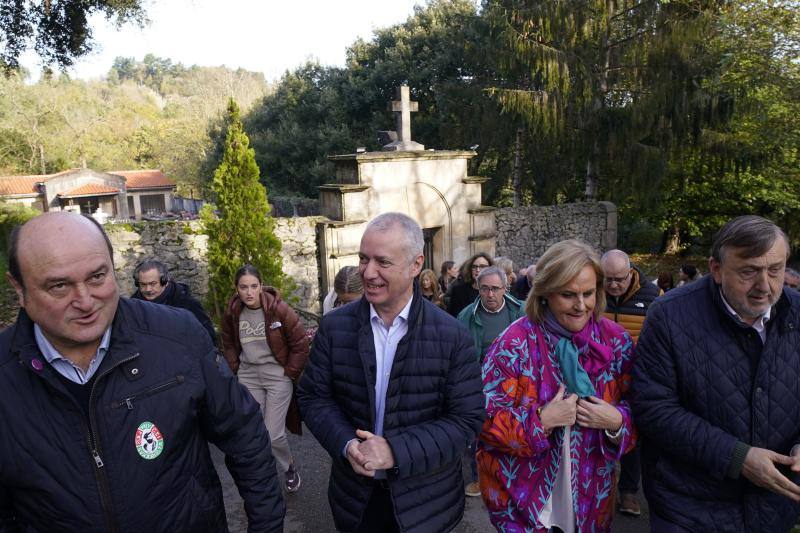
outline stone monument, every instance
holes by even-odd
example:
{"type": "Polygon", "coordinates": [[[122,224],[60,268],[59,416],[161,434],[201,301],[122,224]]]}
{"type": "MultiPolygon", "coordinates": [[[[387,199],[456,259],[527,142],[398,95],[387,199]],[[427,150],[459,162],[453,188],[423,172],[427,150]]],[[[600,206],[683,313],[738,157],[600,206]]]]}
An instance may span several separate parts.
{"type": "Polygon", "coordinates": [[[468,150],[425,150],[424,146],[411,139],[410,113],[418,110],[418,104],[411,101],[408,86],[400,86],[398,100],[391,102],[391,110],[396,114],[397,140],[383,147],[383,151],[328,156],[335,165],[335,182],[319,186],[320,213],[328,219],[318,224],[318,247],[322,296],[332,285],[335,275],[342,266],[358,264],[358,253],[361,236],[368,221],[379,214],[392,211],[402,212],[414,218],[424,230],[426,267],[438,270],[444,260],[453,260],[458,264],[480,250],[494,255],[496,232],[493,208],[481,205],[481,186],[488,179],[468,175],[468,161],[477,154],[468,150]]]}

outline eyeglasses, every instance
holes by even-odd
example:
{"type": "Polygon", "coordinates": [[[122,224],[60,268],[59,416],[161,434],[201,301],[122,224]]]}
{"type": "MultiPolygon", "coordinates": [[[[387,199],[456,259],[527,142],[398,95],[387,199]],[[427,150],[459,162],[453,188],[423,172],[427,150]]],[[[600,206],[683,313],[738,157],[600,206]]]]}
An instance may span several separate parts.
{"type": "Polygon", "coordinates": [[[615,283],[620,284],[627,280],[630,276],[631,272],[629,270],[628,273],[623,277],[617,277],[605,276],[604,280],[606,284],[611,284],[615,283]]]}
{"type": "Polygon", "coordinates": [[[486,294],[498,294],[506,290],[506,287],[490,286],[482,285],[478,288],[480,292],[486,294]]]}
{"type": "Polygon", "coordinates": [[[471,267],[472,270],[481,270],[488,267],[490,265],[486,264],[473,264],[471,267]]]}

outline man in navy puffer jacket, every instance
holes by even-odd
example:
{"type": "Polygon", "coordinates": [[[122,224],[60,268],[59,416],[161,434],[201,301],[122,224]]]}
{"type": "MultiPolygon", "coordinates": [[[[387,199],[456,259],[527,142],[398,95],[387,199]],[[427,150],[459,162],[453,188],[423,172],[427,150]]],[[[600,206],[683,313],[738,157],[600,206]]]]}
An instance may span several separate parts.
{"type": "Polygon", "coordinates": [[[748,216],[732,220],[716,235],[709,264],[711,274],[694,283],[666,294],[651,306],[637,346],[631,403],[642,439],[643,482],[651,513],[651,528],[654,533],[713,532],[786,532],[798,521],[800,489],[795,482],[800,463],[800,294],[783,288],[784,267],[789,254],[788,239],[778,227],[764,218],[748,216]]]}
{"type": "Polygon", "coordinates": [[[161,532],[216,533],[228,531],[220,483],[210,456],[208,442],[214,442],[226,455],[226,462],[244,500],[250,532],[282,532],[284,508],[266,430],[256,402],[217,359],[217,352],[200,324],[188,311],[119,297],[109,240],[94,221],[76,214],[53,212],[34,218],[13,234],[8,274],[23,307],[15,324],[0,334],[0,472],[0,532],[61,533],[122,533],[161,532]]]}
{"type": "Polygon", "coordinates": [[[418,224],[404,214],[388,213],[371,220],[362,238],[359,254],[365,297],[326,314],[316,335],[309,362],[299,388],[300,406],[307,426],[333,458],[329,495],[336,527],[341,531],[438,533],[452,530],[463,516],[464,502],[461,455],[478,433],[484,416],[480,369],[470,333],[452,317],[422,297],[414,280],[423,265],[423,238],[418,224]]]}

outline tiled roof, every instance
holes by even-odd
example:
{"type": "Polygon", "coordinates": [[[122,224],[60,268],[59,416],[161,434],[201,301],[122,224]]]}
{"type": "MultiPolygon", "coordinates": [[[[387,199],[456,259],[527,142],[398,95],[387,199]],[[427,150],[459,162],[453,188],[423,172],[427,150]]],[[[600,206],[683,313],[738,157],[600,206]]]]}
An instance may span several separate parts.
{"type": "Polygon", "coordinates": [[[127,181],[127,190],[168,187],[175,187],[175,182],[165,176],[160,170],[155,169],[153,170],[115,171],[109,171],[108,173],[125,177],[127,181]]]}
{"type": "MultiPolygon", "coordinates": [[[[41,182],[46,182],[52,178],[73,172],[79,171],[82,169],[69,169],[54,174],[14,176],[0,176],[0,196],[21,195],[38,195],[35,184],[41,182]]],[[[172,188],[176,186],[175,182],[168,178],[158,169],[149,170],[111,171],[106,173],[125,177],[128,190],[134,190],[158,188],[172,188]]],[[[100,189],[92,189],[84,194],[99,194],[119,191],[116,189],[106,188],[101,191],[100,189]]],[[[83,188],[78,188],[60,196],[74,196],[79,195],[75,191],[83,188]]],[[[89,185],[85,187],[102,187],[95,185],[89,185]]]]}
{"type": "Polygon", "coordinates": [[[92,196],[113,194],[117,194],[120,192],[118,188],[111,187],[100,184],[84,184],[65,193],[59,193],[58,196],[66,198],[84,196],[92,196]]]}
{"type": "Polygon", "coordinates": [[[38,195],[35,184],[43,181],[49,176],[36,175],[34,176],[12,176],[0,177],[0,195],[6,196],[15,195],[38,195]]]}

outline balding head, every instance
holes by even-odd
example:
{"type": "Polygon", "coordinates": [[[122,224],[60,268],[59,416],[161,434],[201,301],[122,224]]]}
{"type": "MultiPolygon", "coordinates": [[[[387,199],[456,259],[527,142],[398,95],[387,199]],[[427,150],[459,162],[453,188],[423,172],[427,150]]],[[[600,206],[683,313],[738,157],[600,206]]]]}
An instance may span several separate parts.
{"type": "Polygon", "coordinates": [[[51,212],[33,218],[16,231],[12,237],[7,278],[16,291],[21,305],[34,323],[38,324],[47,340],[64,356],[81,366],[91,360],[104,333],[110,326],[116,312],[119,296],[112,260],[112,251],[101,227],[93,220],[80,215],[63,212],[51,212]]]}
{"type": "MultiPolygon", "coordinates": [[[[95,228],[96,232],[102,237],[113,266],[113,247],[107,235],[100,224],[92,217],[65,212],[50,212],[35,217],[24,224],[16,227],[11,231],[8,253],[8,273],[24,288],[24,282],[20,268],[19,259],[20,242],[23,231],[30,235],[36,235],[40,229],[47,231],[49,227],[62,225],[76,224],[85,226],[87,223],[95,228]]],[[[42,235],[50,235],[49,232],[42,235]]]]}
{"type": "Polygon", "coordinates": [[[621,250],[617,249],[612,249],[603,254],[601,258],[601,264],[604,274],[604,284],[606,292],[613,297],[618,297],[624,294],[630,286],[632,279],[631,273],[632,269],[628,254],[621,250]]]}

